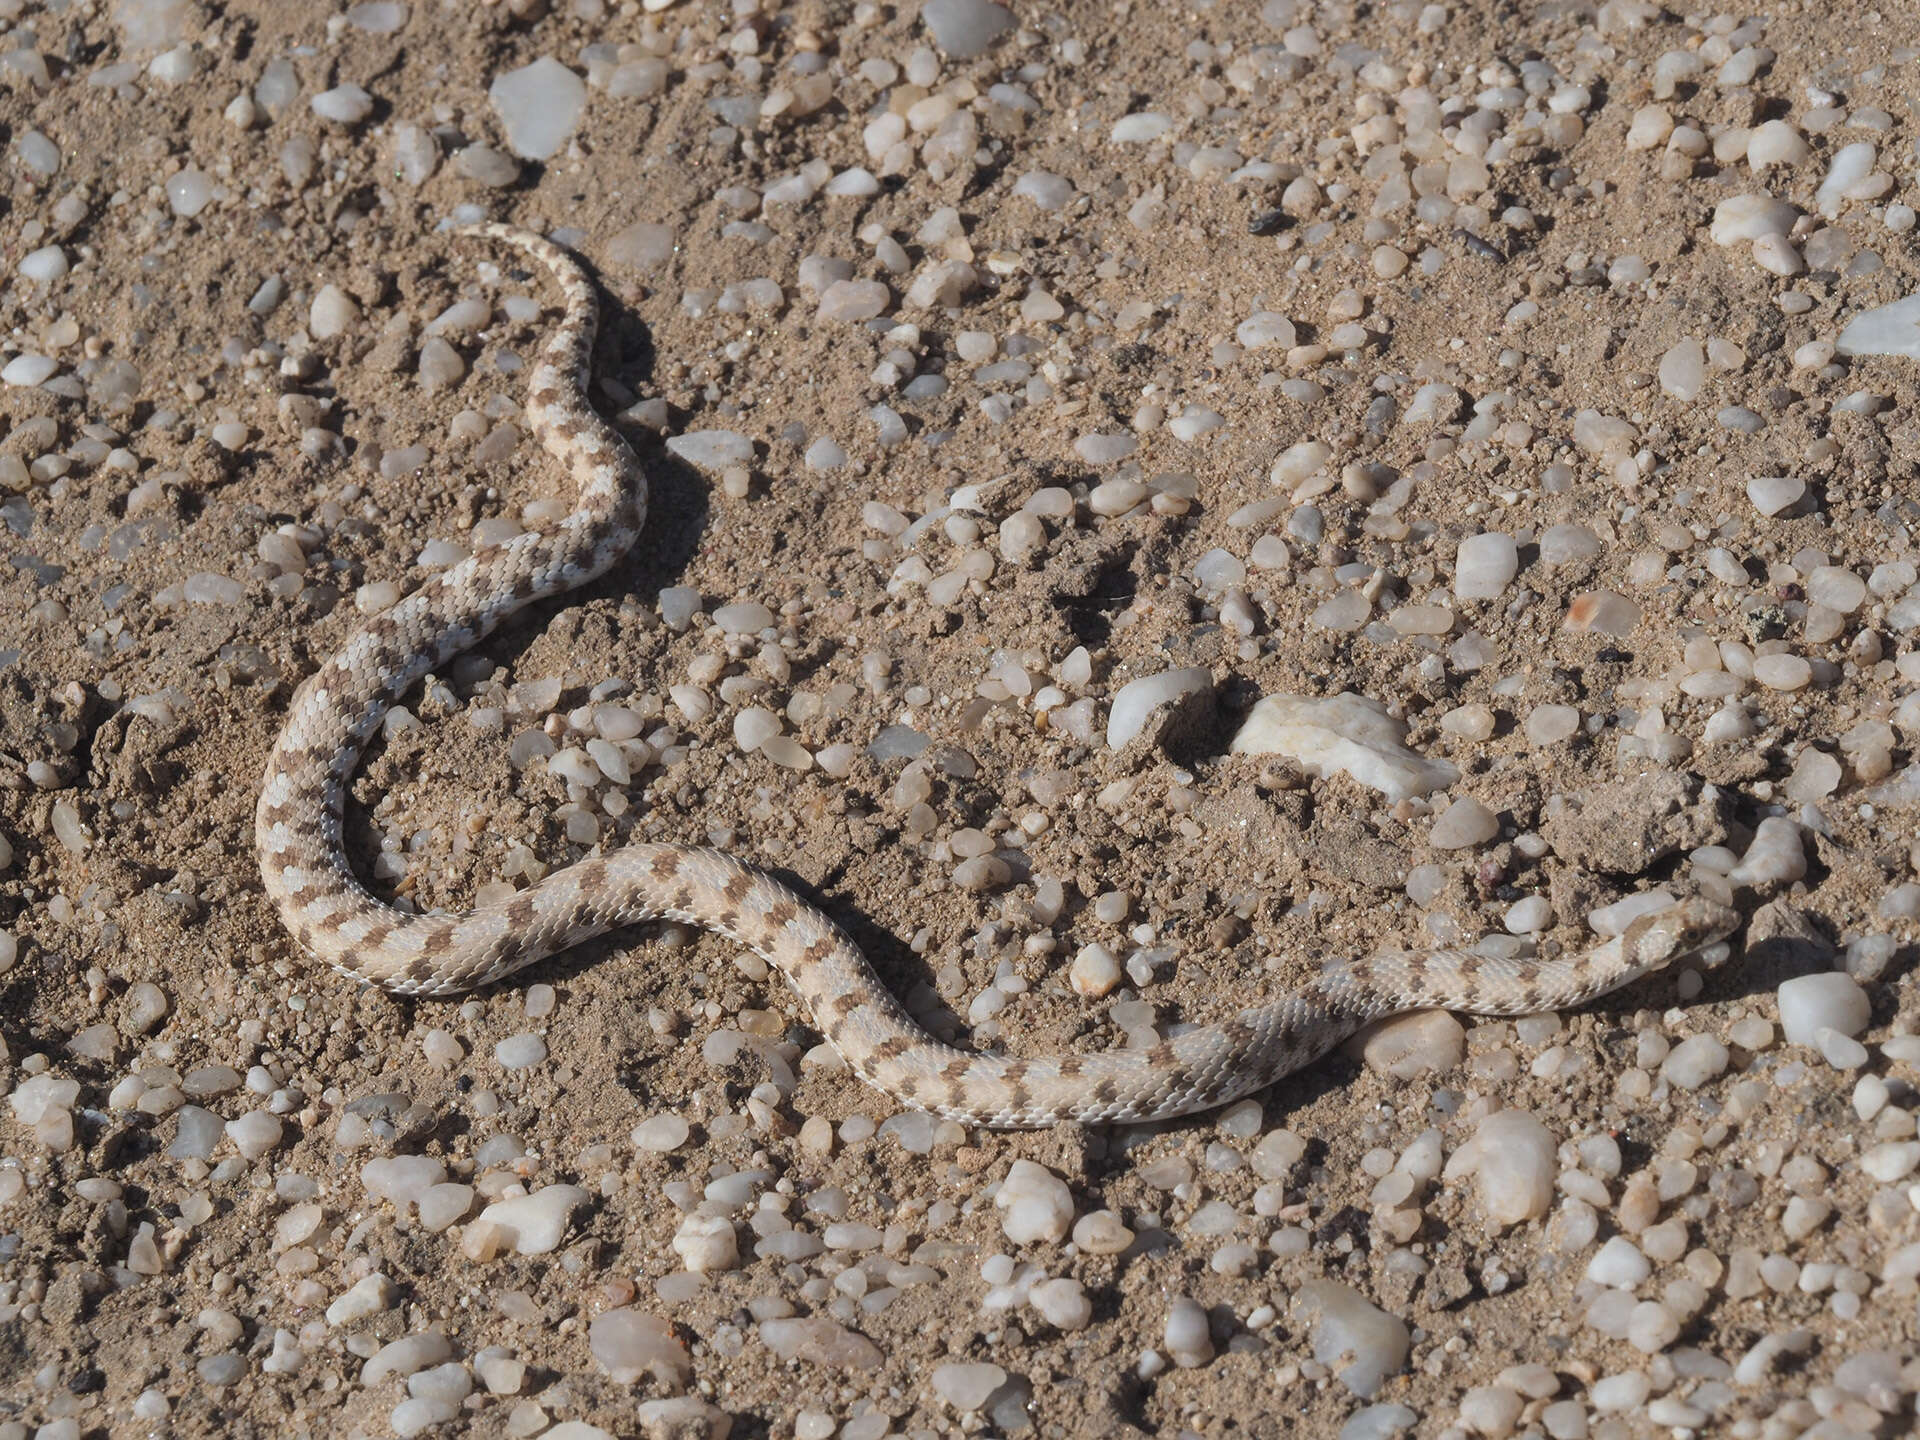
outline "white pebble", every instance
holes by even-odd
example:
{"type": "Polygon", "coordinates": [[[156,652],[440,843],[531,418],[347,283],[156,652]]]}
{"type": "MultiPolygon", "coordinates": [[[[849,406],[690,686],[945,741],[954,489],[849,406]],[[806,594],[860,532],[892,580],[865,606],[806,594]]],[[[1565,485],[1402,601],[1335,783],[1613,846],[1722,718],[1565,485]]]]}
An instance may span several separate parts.
{"type": "Polygon", "coordinates": [[[1663,391],[1684,403],[1692,402],[1704,387],[1706,376],[1706,360],[1703,348],[1698,340],[1686,337],[1664,352],[1658,368],[1658,379],[1663,391]]]}
{"type": "Polygon", "coordinates": [[[349,1325],[391,1308],[399,1292],[387,1275],[376,1271],[364,1276],[329,1305],[325,1313],[327,1324],[337,1327],[349,1325]]]}
{"type": "Polygon", "coordinates": [[[1086,1328],[1092,1317],[1092,1304],[1085,1294],[1080,1281],[1067,1277],[1044,1280],[1034,1285],[1028,1296],[1029,1303],[1042,1320],[1060,1330],[1075,1331],[1086,1328]]]}
{"type": "Polygon", "coordinates": [[[1011,10],[990,0],[928,0],[919,15],[937,46],[947,55],[956,59],[972,59],[986,52],[1000,37],[1019,23],[1011,10]]]}
{"type": "Polygon", "coordinates": [[[994,1393],[1007,1383],[1009,1373],[999,1365],[987,1363],[950,1362],[936,1366],[931,1374],[930,1383],[935,1394],[955,1410],[963,1413],[978,1412],[994,1393]]]}
{"type": "Polygon", "coordinates": [[[1830,1029],[1843,1037],[1855,1037],[1869,1025],[1871,1007],[1866,993],[1853,977],[1841,972],[1824,972],[1797,977],[1781,983],[1776,997],[1785,1039],[1792,1044],[1815,1045],[1820,1029],[1830,1029]]]}
{"type": "Polygon", "coordinates": [[[1849,356],[1898,356],[1920,359],[1920,293],[1862,312],[1855,316],[1835,339],[1835,347],[1839,354],[1849,356]]]}
{"type": "Polygon", "coordinates": [[[1750,845],[1728,877],[1737,886],[1767,886],[1792,882],[1805,877],[1807,866],[1800,829],[1793,821],[1781,816],[1769,816],[1761,821],[1750,845]]]}
{"type": "Polygon", "coordinates": [[[1799,213],[1792,205],[1766,194],[1744,194],[1727,198],[1716,207],[1710,226],[1710,237],[1718,245],[1749,244],[1763,235],[1784,235],[1791,231],[1799,213]]]}
{"type": "Polygon", "coordinates": [[[369,1197],[386,1200],[401,1212],[419,1202],[429,1189],[444,1182],[446,1175],[445,1165],[433,1157],[421,1155],[397,1155],[371,1160],[361,1168],[361,1182],[369,1197]]]}
{"type": "Polygon", "coordinates": [[[1001,1222],[1004,1233],[1016,1244],[1039,1243],[1056,1243],[1065,1237],[1073,1221],[1074,1211],[1071,1193],[1065,1182],[1044,1167],[1028,1160],[1016,1160],[994,1196],[994,1205],[1002,1212],[1001,1222]]]}
{"type": "Polygon", "coordinates": [[[1905,1178],[1920,1166],[1920,1141],[1882,1142],[1869,1148],[1861,1155],[1859,1163],[1862,1171],[1872,1179],[1882,1184],[1890,1184],[1905,1178]]]}
{"type": "Polygon", "coordinates": [[[1448,1181],[1471,1176],[1476,1179],[1484,1215],[1494,1229],[1544,1217],[1550,1204],[1558,1171],[1555,1140],[1545,1126],[1529,1112],[1513,1109],[1496,1112],[1480,1122],[1473,1136],[1450,1157],[1443,1173],[1448,1181]]]}
{"type": "Polygon", "coordinates": [[[498,75],[489,86],[488,95],[505,131],[509,148],[522,159],[547,160],[557,153],[573,131],[587,103],[587,85],[569,67],[545,55],[527,65],[498,75]]]}
{"type": "Polygon", "coordinates": [[[1794,477],[1774,476],[1759,476],[1748,480],[1747,491],[1750,501],[1761,514],[1770,517],[1781,514],[1800,503],[1807,493],[1807,487],[1804,481],[1794,477]]]}
{"type": "Polygon", "coordinates": [[[579,1186],[549,1185],[530,1194],[493,1202],[466,1228],[461,1247],[471,1259],[492,1259],[503,1247],[522,1255],[547,1253],[559,1247],[572,1212],[589,1199],[588,1192],[579,1186]]]}
{"type": "Polygon", "coordinates": [[[1710,1035],[1697,1035],[1688,1038],[1670,1050],[1661,1066],[1661,1075],[1671,1084],[1683,1090],[1691,1091],[1726,1072],[1729,1062],[1729,1053],[1722,1043],[1710,1035]]]}
{"type": "Polygon", "coordinates": [[[174,213],[184,218],[191,218],[201,213],[213,199],[213,186],[205,174],[196,168],[188,167],[168,177],[164,185],[170,206],[174,213]]]}
{"type": "Polygon", "coordinates": [[[1811,154],[1810,148],[1798,130],[1789,121],[1771,120],[1754,127],[1747,139],[1746,159],[1751,169],[1757,172],[1775,165],[1797,166],[1811,154]]]}
{"type": "Polygon", "coordinates": [[[1519,935],[1533,934],[1547,929],[1551,922],[1551,903],[1546,897],[1536,895],[1527,897],[1513,904],[1504,916],[1504,926],[1510,934],[1519,935]]]}
{"type": "Polygon", "coordinates": [[[1411,1334],[1405,1322],[1373,1305],[1356,1290],[1332,1280],[1314,1280],[1302,1285],[1292,1298],[1296,1321],[1311,1320],[1311,1347],[1316,1362],[1334,1368],[1335,1377],[1357,1396],[1368,1400],[1405,1364],[1411,1347],[1411,1334]]]}
{"type": "Polygon", "coordinates": [[[635,1126],[629,1137],[636,1148],[657,1153],[671,1152],[686,1142],[690,1134],[690,1126],[684,1118],[670,1113],[651,1117],[635,1126]]]}
{"type": "Polygon", "coordinates": [[[65,276],[69,270],[69,264],[64,250],[59,245],[49,245],[29,252],[20,259],[16,267],[17,273],[26,278],[41,283],[49,283],[65,276]]]}
{"type": "Polygon", "coordinates": [[[1865,1064],[1869,1057],[1865,1046],[1857,1040],[1841,1034],[1830,1027],[1822,1027],[1816,1031],[1815,1045],[1828,1065],[1836,1069],[1857,1069],[1865,1064]]]}
{"type": "Polygon", "coordinates": [[[1503,594],[1518,572],[1518,549],[1511,536],[1498,532],[1487,532],[1461,541],[1456,558],[1454,593],[1459,599],[1494,599],[1503,594]]]}
{"type": "Polygon", "coordinates": [[[354,301],[335,285],[326,283],[316,292],[310,306],[308,328],[313,337],[320,340],[332,339],[346,332],[358,316],[358,308],[354,301]]]}
{"type": "Polygon", "coordinates": [[[1429,835],[1430,843],[1436,848],[1446,850],[1469,848],[1486,843],[1499,834],[1499,818],[1478,799],[1468,796],[1457,799],[1435,820],[1429,835]]]}
{"type": "Polygon", "coordinates": [[[461,1411],[458,1405],[440,1399],[411,1397],[394,1406],[389,1415],[389,1423],[395,1434],[405,1440],[457,1419],[461,1411]]]}
{"type": "MultiPolygon", "coordinates": [[[[699,469],[716,470],[749,464],[753,455],[752,445],[746,436],[732,430],[705,430],[688,432],[669,438],[665,443],[667,450],[676,457],[699,469]]],[[[661,598],[664,606],[667,594],[663,590],[661,598]]]]}
{"type": "Polygon", "coordinates": [[[1261,310],[1254,312],[1236,327],[1235,336],[1236,342],[1245,349],[1272,347],[1291,350],[1296,342],[1296,329],[1286,316],[1270,311],[1261,310]]]}
{"type": "Polygon", "coordinates": [[[284,1124],[277,1116],[265,1111],[252,1111],[226,1123],[225,1131],[243,1157],[249,1161],[259,1159],[280,1144],[284,1131],[284,1124]]]}
{"type": "Polygon", "coordinates": [[[494,1051],[496,1062],[508,1070],[524,1069],[541,1063],[547,1058],[548,1050],[544,1039],[536,1033],[525,1032],[503,1039],[497,1043],[494,1051]]]}
{"type": "Polygon", "coordinates": [[[1107,740],[1109,748],[1121,749],[1144,729],[1153,711],[1160,706],[1173,702],[1186,694],[1212,690],[1214,681],[1210,671],[1199,667],[1172,670],[1134,680],[1123,686],[1113,700],[1108,719],[1107,740]]]}
{"type": "Polygon", "coordinates": [[[1651,1273],[1651,1264],[1636,1246],[1623,1236],[1615,1236],[1607,1241],[1595,1254],[1586,1268],[1586,1278],[1596,1284],[1632,1290],[1646,1280],[1651,1273]]]}
{"type": "Polygon", "coordinates": [[[373,100],[366,90],[357,85],[345,83],[313,96],[310,102],[313,113],[325,120],[342,125],[355,125],[366,119],[373,111],[373,100]]]}
{"type": "Polygon", "coordinates": [[[25,388],[36,387],[55,374],[59,368],[58,362],[46,356],[29,352],[16,356],[0,369],[0,382],[12,387],[25,388]]]}
{"type": "Polygon", "coordinates": [[[1171,131],[1174,123],[1168,116],[1153,112],[1140,112],[1123,117],[1113,125],[1111,139],[1118,143],[1146,143],[1159,139],[1171,131]]]}
{"type": "Polygon", "coordinates": [[[1233,754],[1279,753],[1292,759],[1309,773],[1324,779],[1341,772],[1397,802],[1456,782],[1460,771],[1449,762],[1424,757],[1403,744],[1409,726],[1376,701],[1350,692],[1322,699],[1283,694],[1269,695],[1256,704],[1229,747],[1233,754]]]}
{"type": "Polygon", "coordinates": [[[1168,1353],[1180,1368],[1193,1368],[1206,1364],[1215,1354],[1206,1311],[1191,1298],[1182,1296],[1175,1299],[1170,1307],[1164,1327],[1163,1340],[1168,1353]]]}
{"type": "Polygon", "coordinates": [[[684,1216],[672,1240],[672,1247],[689,1272],[700,1273],[730,1270],[737,1267],[739,1256],[736,1234],[732,1222],[724,1216],[695,1214],[684,1216]]]}
{"type": "Polygon", "coordinates": [[[391,1378],[404,1378],[428,1367],[446,1362],[452,1355],[452,1347],[446,1336],[436,1331],[426,1331],[401,1337],[384,1345],[371,1356],[363,1367],[360,1376],[362,1385],[371,1387],[391,1378]]]}

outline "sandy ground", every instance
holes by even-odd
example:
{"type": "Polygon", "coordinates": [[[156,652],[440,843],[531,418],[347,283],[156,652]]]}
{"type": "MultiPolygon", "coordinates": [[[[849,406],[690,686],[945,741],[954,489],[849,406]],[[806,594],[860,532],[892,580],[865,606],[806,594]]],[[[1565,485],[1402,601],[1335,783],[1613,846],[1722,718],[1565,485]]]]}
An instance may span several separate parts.
{"type": "Polygon", "coordinates": [[[1914,627],[1887,616],[1914,576],[1913,363],[1814,354],[1856,311],[1912,293],[1915,15],[1777,7],[1765,27],[1612,5],[1038,7],[975,58],[942,54],[914,6],[508,4],[380,6],[1,4],[5,361],[43,355],[0,398],[0,1077],[0,1436],[470,1434],[691,1433],[730,1416],[734,1435],[1336,1435],[1889,1435],[1914,1422],[1916,1214],[1912,961],[1913,806],[1864,796],[1913,760],[1914,627]],[[595,398],[651,467],[646,535],[608,578],[532,608],[426,688],[358,768],[347,834],[375,893],[445,908],[631,838],[720,845],[788,877],[837,919],[934,1033],[1030,1054],[1110,1048],[1144,1025],[1215,1020],[1280,993],[1330,956],[1476,940],[1579,952],[1596,907],[1727,865],[1770,814],[1796,822],[1805,873],[1736,889],[1751,928],[1704,982],[1667,972],[1559,1021],[1410,1022],[1410,1063],[1340,1053],[1235,1111],[1137,1128],[871,1131],[900,1107],[836,1065],[776,975],[717,938],[650,926],[590,943],[469,1000],[399,1001],[304,958],[263,897],[251,841],[257,780],[297,683],[475,527],[566,509],[565,476],[516,431],[523,366],[554,314],[538,273],[437,227],[484,216],[556,232],[595,266],[607,300],[595,398]],[[1403,801],[1224,751],[1257,695],[1355,692],[1389,704],[1462,778],[1446,794],[1403,801]],[[1528,1216],[1500,1226],[1471,1176],[1422,1177],[1390,1202],[1376,1188],[1431,1126],[1450,1157],[1503,1107],[1531,1112],[1560,1151],[1528,1216]],[[584,795],[513,744],[603,700],[640,714],[655,761],[584,795]],[[1123,1251],[1008,1237],[990,1197],[1023,1158],[1135,1232],[1123,1251]],[[549,157],[515,156],[489,85],[545,56],[588,80],[583,113],[549,157]],[[1401,1321],[1410,1352],[1359,1396],[1305,1303],[1334,1280],[1401,1321]],[[1784,1042],[1777,986],[1844,964],[1865,986],[1864,1058],[1784,1042]],[[1180,666],[1212,672],[1217,703],[1116,752],[1103,739],[1107,703],[1126,681],[1180,666]],[[469,1258],[488,1201],[564,1183],[588,1192],[549,1253],[469,1258]],[[1589,1263],[1609,1237],[1674,1223],[1633,1294],[1675,1324],[1609,1334],[1589,1263]],[[735,1263],[692,1277],[672,1241],[708,1183],[753,1171],[735,1263]],[[1764,189],[1798,207],[1796,275],[1709,238],[1716,205],[1764,189]],[[390,1155],[429,1155],[472,1202],[437,1229],[368,1192],[362,1167],[390,1155]],[[1460,541],[1486,529],[1516,537],[1520,571],[1495,600],[1449,599],[1460,541]],[[740,752],[732,720],[759,704],[811,753],[852,746],[843,775],[740,752]],[[1867,141],[1887,176],[1822,220],[1815,192],[1840,146],[1867,141]],[[1069,961],[1091,944],[1160,960],[1094,999],[1068,984],[1069,961]],[[717,429],[753,442],[744,476],[676,459],[662,436],[717,429]],[[837,319],[814,256],[887,286],[880,319],[837,319]],[[415,1394],[361,1370],[384,1343],[444,1335],[415,1394]],[[1726,135],[1787,119],[1811,153],[1757,174],[1726,135]],[[658,1315],[676,1337],[625,1371],[601,1314],[658,1315]],[[1439,847],[1430,817],[1469,795],[1499,819],[1492,836],[1439,847]],[[1182,1296],[1205,1308],[1213,1355],[1177,1357],[1166,1327],[1182,1296]],[[921,787],[867,747],[894,725],[929,742],[921,787]],[[1031,1304],[1038,1276],[1076,1280],[1089,1313],[1063,1327],[1031,1304]],[[180,1147],[184,1108],[279,1120],[180,1147]],[[1689,338],[1707,347],[1697,399],[1676,399],[1661,361],[1689,338]],[[1835,623],[1808,593],[1822,568],[1870,582],[1835,623]],[[1703,140],[1629,145],[1637,110],[1657,104],[1703,140]],[[1663,1065],[1693,1035],[1728,1047],[1693,1089],[1663,1065]],[[754,1245],[791,1224],[840,1247],[786,1261],[754,1245]],[[983,486],[906,550],[890,534],[966,485],[983,486]],[[1046,490],[1067,498],[1030,547],[1005,522],[1046,490]],[[1803,500],[1765,516],[1746,487],[1769,475],[1806,480],[1803,500]],[[1811,678],[1782,689],[1749,678],[1765,655],[1806,657],[1811,678]],[[1003,881],[966,889],[954,870],[983,843],[1007,863],[1003,881]],[[339,1324],[327,1307],[376,1272],[390,1298],[339,1324]],[[1252,348],[1235,331],[1259,311],[1291,317],[1293,340],[1252,348]],[[778,202],[811,162],[869,179],[778,202]],[[814,1316],[811,1349],[782,1356],[761,1322],[814,1316]],[[342,84],[371,96],[367,114],[329,121],[311,102],[342,84]],[[1550,705],[1578,711],[1574,736],[1537,744],[1528,717],[1550,705]],[[628,1137],[660,1114],[689,1126],[664,1153],[628,1137]],[[709,616],[751,601],[772,623],[729,636],[709,616]],[[1275,457],[1310,440],[1329,457],[1275,483],[1275,457]],[[1006,1372],[972,1410],[954,1363],[1006,1372]],[[1537,894],[1551,927],[1509,937],[1508,913],[1537,894]],[[546,1058],[509,1069],[495,1046],[531,1031],[546,1058]],[[697,591],[700,617],[663,623],[666,588],[697,591]],[[429,324],[466,298],[496,302],[482,323],[429,324]],[[1434,219],[1379,198],[1410,173],[1434,219]],[[1166,116],[1162,139],[1110,138],[1136,114],[1166,116]],[[1584,526],[1592,554],[1554,553],[1550,527],[1584,526]],[[1588,625],[1597,594],[1631,606],[1629,623],[1588,625]],[[1708,725],[1736,690],[1747,733],[1708,725]],[[1715,74],[1757,44],[1754,76],[1715,74]]]}

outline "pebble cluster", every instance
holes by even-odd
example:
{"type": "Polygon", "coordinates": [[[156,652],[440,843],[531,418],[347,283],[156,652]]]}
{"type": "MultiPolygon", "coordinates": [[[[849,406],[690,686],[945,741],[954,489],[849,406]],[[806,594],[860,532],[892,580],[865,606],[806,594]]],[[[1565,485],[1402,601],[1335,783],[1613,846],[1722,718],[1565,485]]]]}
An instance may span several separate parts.
{"type": "Polygon", "coordinates": [[[1315,1434],[1618,1440],[1656,1432],[1815,1440],[1903,1433],[1920,1412],[1920,1012],[1909,983],[1920,919],[1920,508],[1914,503],[1916,34],[1830,48],[1830,18],[1670,12],[1640,0],[1558,7],[1511,45],[1458,5],[1198,4],[1176,17],[960,0],[815,11],[770,0],[513,0],[470,8],[371,0],[261,26],[196,0],[0,4],[11,231],[0,295],[0,984],[10,1021],[0,1036],[0,1440],[128,1433],[504,1434],[853,1440],[1141,1427],[1185,1440],[1285,1410],[1315,1434]],[[425,232],[510,215],[580,248],[656,343],[616,319],[595,399],[661,469],[646,593],[577,596],[559,639],[462,657],[386,716],[353,835],[370,884],[403,909],[488,899],[626,838],[702,841],[795,871],[903,944],[887,975],[930,1029],[1008,1048],[1144,1046],[1285,986],[1314,952],[1451,945],[1514,961],[1595,944],[1687,890],[1746,911],[1743,940],[1582,1017],[1400,1017],[1327,1064],[1331,1095],[1294,1085],[1192,1122],[1074,1138],[993,1136],[881,1105],[771,989],[764,963],[670,925],[634,944],[645,965],[546,969],[524,987],[414,1009],[332,987],[264,919],[243,828],[285,693],[358,624],[439,570],[572,509],[518,424],[526,367],[550,317],[538,278],[425,232]],[[698,541],[673,510],[710,496],[698,541]]]}

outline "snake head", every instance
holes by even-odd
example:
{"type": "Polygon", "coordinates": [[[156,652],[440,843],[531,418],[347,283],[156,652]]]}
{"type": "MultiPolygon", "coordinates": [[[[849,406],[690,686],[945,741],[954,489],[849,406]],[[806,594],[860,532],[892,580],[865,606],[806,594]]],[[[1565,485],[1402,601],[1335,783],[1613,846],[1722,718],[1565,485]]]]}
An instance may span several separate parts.
{"type": "Polygon", "coordinates": [[[1707,948],[1730,935],[1741,923],[1738,911],[1703,898],[1690,896],[1666,908],[1639,917],[1628,926],[1623,936],[1623,951],[1631,962],[1651,970],[1707,948]]]}

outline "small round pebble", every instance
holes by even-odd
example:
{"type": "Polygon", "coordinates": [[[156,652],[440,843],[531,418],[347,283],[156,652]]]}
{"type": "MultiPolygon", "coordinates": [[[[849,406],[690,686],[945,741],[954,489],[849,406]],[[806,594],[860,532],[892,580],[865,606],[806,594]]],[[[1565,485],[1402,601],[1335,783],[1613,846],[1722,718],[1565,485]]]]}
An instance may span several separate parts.
{"type": "Polygon", "coordinates": [[[496,1062],[504,1069],[513,1070],[524,1069],[540,1064],[547,1058],[548,1048],[543,1038],[536,1033],[524,1032],[499,1041],[494,1050],[496,1062]]]}
{"type": "Polygon", "coordinates": [[[1661,1075],[1670,1083],[1683,1090],[1692,1091],[1725,1073],[1729,1063],[1729,1052],[1719,1040],[1709,1035],[1695,1035],[1673,1047],[1661,1065],[1661,1075]]]}
{"type": "Polygon", "coordinates": [[[1783,513],[1799,503],[1808,491],[1804,481],[1791,477],[1767,476],[1750,479],[1747,486],[1748,496],[1755,509],[1763,516],[1772,517],[1783,513]]]}
{"type": "Polygon", "coordinates": [[[935,1367],[930,1378],[931,1387],[936,1395],[955,1410],[964,1413],[979,1411],[999,1388],[1007,1383],[1008,1373],[1002,1366],[990,1363],[948,1362],[935,1367]]]}
{"type": "Polygon", "coordinates": [[[1495,838],[1499,831],[1499,818],[1480,801],[1470,796],[1456,799],[1434,822],[1428,838],[1434,847],[1447,850],[1469,848],[1483,844],[1495,838]]]}
{"type": "Polygon", "coordinates": [[[1205,1310],[1191,1298],[1182,1296],[1173,1301],[1165,1321],[1163,1338],[1166,1350],[1178,1367],[1193,1368],[1206,1364],[1213,1357],[1215,1350],[1205,1310]]]}

